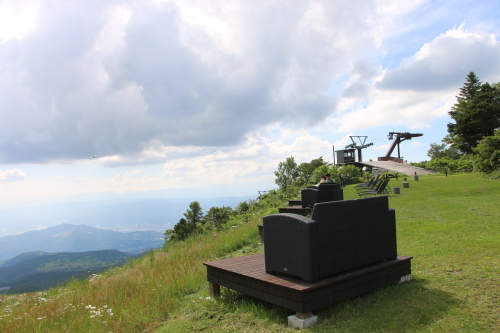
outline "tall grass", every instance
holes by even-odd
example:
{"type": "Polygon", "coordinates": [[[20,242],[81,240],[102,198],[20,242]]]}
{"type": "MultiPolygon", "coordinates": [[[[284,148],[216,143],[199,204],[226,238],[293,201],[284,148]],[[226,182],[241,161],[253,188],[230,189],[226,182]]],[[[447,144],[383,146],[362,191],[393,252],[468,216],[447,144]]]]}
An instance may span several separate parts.
{"type": "MultiPolygon", "coordinates": [[[[467,175],[448,176],[420,176],[420,182],[410,181],[410,188],[401,189],[401,194],[389,196],[390,206],[396,209],[399,254],[412,256],[412,282],[383,289],[315,312],[320,318],[319,323],[309,330],[316,332],[500,332],[499,297],[500,213],[498,206],[500,195],[500,182],[467,175]]],[[[66,287],[53,289],[47,292],[7,296],[0,300],[0,332],[282,332],[295,330],[286,327],[286,317],[290,311],[223,288],[222,297],[209,300],[205,266],[203,262],[262,250],[256,226],[261,223],[261,216],[276,212],[282,200],[260,202],[236,225],[223,232],[197,236],[185,242],[170,245],[164,250],[154,251],[121,267],[83,281],[74,281],[66,287]]],[[[352,185],[345,189],[345,199],[357,197],[352,185]]],[[[398,181],[392,180],[390,186],[398,186],[398,181]]]]}
{"type": "Polygon", "coordinates": [[[224,232],[214,232],[193,237],[184,242],[168,245],[165,249],[152,251],[140,258],[129,262],[122,267],[114,268],[101,275],[94,275],[88,280],[75,280],[65,287],[42,292],[8,296],[0,298],[0,332],[140,332],[168,319],[169,313],[183,302],[185,297],[197,291],[206,281],[206,269],[201,263],[219,258],[246,247],[257,247],[259,242],[256,225],[260,222],[261,216],[259,208],[245,215],[246,222],[241,221],[224,232]]]}

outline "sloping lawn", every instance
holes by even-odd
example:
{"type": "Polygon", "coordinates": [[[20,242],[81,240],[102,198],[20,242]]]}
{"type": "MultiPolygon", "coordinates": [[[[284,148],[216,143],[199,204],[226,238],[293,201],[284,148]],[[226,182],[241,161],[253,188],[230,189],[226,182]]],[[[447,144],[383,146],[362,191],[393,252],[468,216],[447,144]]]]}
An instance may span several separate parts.
{"type": "MultiPolygon", "coordinates": [[[[500,182],[481,178],[468,174],[448,176],[420,176],[419,182],[409,178],[410,188],[402,189],[399,195],[390,194],[390,206],[396,210],[399,254],[412,256],[412,281],[380,290],[315,312],[319,317],[319,322],[307,331],[316,332],[500,332],[500,268],[499,264],[500,250],[500,182]]],[[[197,294],[191,296],[180,310],[171,315],[159,332],[187,332],[191,331],[214,332],[292,332],[296,330],[286,327],[287,316],[294,313],[284,309],[223,288],[223,299],[206,299],[209,288],[205,285],[197,294]]],[[[345,199],[357,198],[353,185],[345,188],[345,199]]],[[[391,180],[390,187],[401,187],[401,180],[391,180]]]]}

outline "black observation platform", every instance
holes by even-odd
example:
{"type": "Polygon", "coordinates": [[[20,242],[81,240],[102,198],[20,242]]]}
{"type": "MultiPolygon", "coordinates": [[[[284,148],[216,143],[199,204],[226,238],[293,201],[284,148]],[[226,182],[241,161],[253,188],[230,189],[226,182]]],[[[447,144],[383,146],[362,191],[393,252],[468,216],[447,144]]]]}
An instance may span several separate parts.
{"type": "Polygon", "coordinates": [[[410,280],[412,256],[399,256],[394,260],[386,261],[331,276],[314,283],[308,283],[296,278],[271,274],[267,274],[265,270],[264,253],[251,255],[203,263],[207,268],[207,278],[209,282],[211,297],[220,293],[220,285],[268,302],[295,311],[298,318],[304,319],[312,316],[311,312],[328,306],[389,285],[410,280]]]}

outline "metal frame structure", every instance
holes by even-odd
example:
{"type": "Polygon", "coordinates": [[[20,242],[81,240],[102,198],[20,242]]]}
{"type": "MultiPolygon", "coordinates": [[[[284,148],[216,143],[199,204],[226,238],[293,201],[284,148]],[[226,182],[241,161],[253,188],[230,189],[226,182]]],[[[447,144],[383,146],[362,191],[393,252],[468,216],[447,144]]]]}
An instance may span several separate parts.
{"type": "Polygon", "coordinates": [[[362,161],[362,149],[366,148],[373,145],[373,143],[366,144],[367,136],[349,136],[352,142],[352,143],[344,147],[346,149],[334,151],[336,150],[333,147],[334,153],[334,164],[335,162],[335,153],[337,153],[337,158],[338,164],[354,164],[362,161]],[[357,162],[356,160],[354,152],[357,151],[357,162]]]}
{"type": "Polygon", "coordinates": [[[406,140],[410,140],[414,137],[419,137],[424,135],[420,133],[415,133],[403,132],[405,133],[397,132],[389,132],[388,138],[389,140],[394,140],[394,141],[393,143],[384,157],[379,157],[378,160],[381,161],[393,161],[401,163],[403,162],[400,152],[400,143],[406,140]],[[398,156],[397,158],[391,157],[392,153],[397,146],[398,156]],[[394,136],[396,136],[395,141],[394,138],[394,136]]]}

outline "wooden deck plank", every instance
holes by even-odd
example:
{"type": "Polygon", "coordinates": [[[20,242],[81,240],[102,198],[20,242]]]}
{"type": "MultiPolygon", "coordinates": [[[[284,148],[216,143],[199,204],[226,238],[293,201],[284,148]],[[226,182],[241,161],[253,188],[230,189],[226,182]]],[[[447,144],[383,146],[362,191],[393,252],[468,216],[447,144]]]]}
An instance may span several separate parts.
{"type": "MultiPolygon", "coordinates": [[[[272,281],[281,285],[286,285],[292,288],[299,290],[315,288],[317,286],[323,286],[328,283],[335,283],[347,279],[351,279],[357,276],[363,275],[375,270],[379,270],[382,267],[391,266],[395,263],[390,261],[383,262],[352,271],[335,275],[314,283],[308,283],[296,278],[284,275],[267,274],[265,271],[264,253],[260,253],[258,254],[204,263],[207,266],[222,269],[222,270],[266,281],[272,281]]],[[[413,257],[403,256],[398,256],[398,260],[403,260],[410,259],[413,257]]]]}
{"type": "Polygon", "coordinates": [[[207,278],[209,282],[229,288],[259,299],[302,313],[306,313],[379,288],[397,282],[401,277],[411,273],[411,257],[405,256],[400,256],[395,260],[383,262],[329,277],[314,283],[308,283],[293,277],[265,273],[264,253],[252,255],[204,263],[207,268],[207,278]]]}
{"type": "Polygon", "coordinates": [[[287,207],[282,207],[278,208],[279,213],[289,213],[298,214],[303,216],[307,216],[311,214],[312,212],[312,208],[306,207],[307,208],[303,208],[300,206],[289,206],[287,207]]]}

